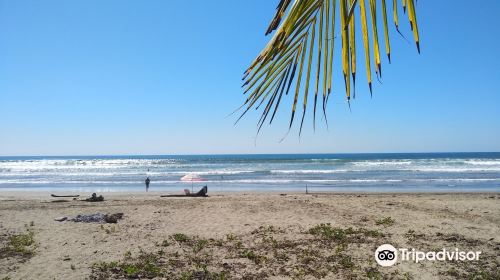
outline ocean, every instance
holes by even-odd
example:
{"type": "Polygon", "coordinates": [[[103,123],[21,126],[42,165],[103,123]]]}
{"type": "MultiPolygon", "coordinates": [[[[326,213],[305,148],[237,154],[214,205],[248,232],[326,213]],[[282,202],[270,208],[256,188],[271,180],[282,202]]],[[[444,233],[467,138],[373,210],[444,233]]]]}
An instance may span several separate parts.
{"type": "Polygon", "coordinates": [[[393,153],[389,154],[310,154],[242,155],[107,156],[41,157],[0,157],[0,191],[102,192],[133,191],[145,192],[144,179],[149,176],[151,180],[150,191],[162,191],[170,193],[181,193],[184,188],[198,189],[207,184],[210,191],[280,191],[303,192],[334,192],[500,192],[500,153],[393,153]],[[203,181],[198,182],[187,182],[180,179],[187,174],[197,174],[203,181]]]}

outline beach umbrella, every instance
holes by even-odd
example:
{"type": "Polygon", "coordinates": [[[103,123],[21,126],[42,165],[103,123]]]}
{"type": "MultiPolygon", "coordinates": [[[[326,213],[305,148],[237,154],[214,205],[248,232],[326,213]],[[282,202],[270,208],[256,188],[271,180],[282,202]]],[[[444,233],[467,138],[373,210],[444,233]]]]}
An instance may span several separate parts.
{"type": "Polygon", "coordinates": [[[181,178],[180,180],[184,182],[191,182],[192,184],[192,193],[193,191],[193,182],[201,182],[206,180],[198,174],[194,173],[190,173],[182,177],[181,178]]]}
{"type": "Polygon", "coordinates": [[[186,175],[182,177],[181,176],[181,181],[190,182],[196,182],[205,181],[205,179],[198,174],[194,173],[190,173],[186,175]]]}

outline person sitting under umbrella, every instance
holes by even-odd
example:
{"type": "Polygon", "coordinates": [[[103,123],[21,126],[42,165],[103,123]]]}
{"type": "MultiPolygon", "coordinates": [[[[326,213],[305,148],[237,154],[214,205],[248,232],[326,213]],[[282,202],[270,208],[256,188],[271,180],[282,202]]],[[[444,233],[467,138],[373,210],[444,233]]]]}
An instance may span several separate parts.
{"type": "Polygon", "coordinates": [[[202,189],[195,194],[190,194],[192,193],[188,190],[190,189],[184,189],[185,195],[188,196],[207,196],[208,190],[208,189],[207,185],[206,185],[202,187],[202,189]]]}

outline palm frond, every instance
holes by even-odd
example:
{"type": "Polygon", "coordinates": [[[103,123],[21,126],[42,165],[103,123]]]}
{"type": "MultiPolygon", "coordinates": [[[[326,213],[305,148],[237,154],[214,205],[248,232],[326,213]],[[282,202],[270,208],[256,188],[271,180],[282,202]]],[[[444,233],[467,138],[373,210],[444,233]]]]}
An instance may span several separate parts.
{"type": "MultiPolygon", "coordinates": [[[[292,87],[293,102],[289,127],[293,124],[298,103],[302,94],[302,115],[300,127],[301,133],[310,94],[314,94],[313,99],[313,127],[315,125],[318,94],[322,96],[322,110],[326,121],[326,106],[332,88],[335,39],[335,32],[340,32],[341,48],[341,62],[347,101],[351,99],[351,90],[354,98],[357,65],[356,56],[356,20],[355,9],[359,7],[359,18],[363,43],[367,81],[370,92],[372,91],[370,45],[373,46],[373,59],[377,76],[381,77],[381,62],[378,31],[379,30],[377,17],[381,11],[384,33],[385,48],[389,61],[391,52],[385,0],[357,0],[280,0],[273,18],[265,34],[274,33],[269,42],[244,73],[243,80],[244,93],[248,95],[244,104],[240,119],[252,108],[258,109],[263,106],[262,114],[258,123],[259,131],[271,112],[269,123],[273,121],[281,103],[292,87]],[[340,13],[340,28],[336,29],[337,5],[340,13]],[[371,20],[371,38],[368,24],[368,11],[366,5],[367,1],[371,20]],[[314,76],[313,84],[310,83],[314,76]]],[[[414,0],[402,0],[403,9],[409,20],[418,51],[420,52],[419,37],[414,0]]],[[[393,0],[393,15],[396,31],[399,32],[399,25],[397,0],[393,0]]]]}

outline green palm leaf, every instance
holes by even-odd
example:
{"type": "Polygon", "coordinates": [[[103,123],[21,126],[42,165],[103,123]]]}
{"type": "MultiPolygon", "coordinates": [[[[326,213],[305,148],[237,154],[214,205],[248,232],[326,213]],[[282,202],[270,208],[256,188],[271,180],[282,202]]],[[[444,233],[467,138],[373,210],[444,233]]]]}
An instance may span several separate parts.
{"type": "MultiPolygon", "coordinates": [[[[302,94],[302,115],[300,128],[301,132],[311,87],[314,86],[313,121],[314,126],[316,117],[317,97],[321,93],[323,113],[326,121],[326,106],[332,85],[336,12],[338,2],[340,18],[341,61],[347,101],[349,102],[352,90],[354,97],[356,72],[356,20],[360,21],[365,57],[365,66],[368,85],[371,92],[370,42],[373,47],[373,60],[375,64],[375,73],[381,77],[381,62],[378,33],[379,28],[377,16],[381,16],[384,30],[385,48],[390,63],[390,43],[385,0],[366,0],[280,0],[273,18],[265,34],[274,33],[269,42],[245,72],[243,79],[244,92],[248,95],[242,107],[243,111],[241,118],[252,108],[258,109],[264,105],[258,125],[259,131],[271,112],[270,124],[273,120],[282,100],[294,85],[291,117],[289,128],[293,124],[297,106],[302,94]],[[371,39],[369,36],[368,13],[371,19],[371,39]],[[360,17],[355,17],[355,10],[359,6],[360,17]],[[314,73],[314,84],[310,84],[314,73]],[[368,11],[365,2],[368,2],[368,11]]],[[[403,0],[402,5],[408,17],[418,51],[420,52],[419,37],[414,0],[403,0]]],[[[396,0],[392,0],[393,14],[396,29],[398,33],[398,6],[396,0]]]]}

